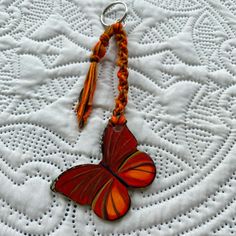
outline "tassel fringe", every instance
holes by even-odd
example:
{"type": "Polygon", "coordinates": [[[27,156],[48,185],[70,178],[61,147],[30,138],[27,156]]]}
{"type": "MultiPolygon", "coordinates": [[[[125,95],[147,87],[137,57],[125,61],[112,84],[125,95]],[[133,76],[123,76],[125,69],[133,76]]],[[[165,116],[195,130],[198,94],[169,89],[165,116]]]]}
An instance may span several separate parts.
{"type": "Polygon", "coordinates": [[[79,127],[81,128],[85,125],[88,118],[92,110],[92,103],[95,90],[96,86],[97,72],[97,62],[92,62],[90,65],[90,67],[86,78],[84,83],[84,87],[81,91],[80,95],[79,102],[76,107],[77,119],[78,119],[79,127]]]}

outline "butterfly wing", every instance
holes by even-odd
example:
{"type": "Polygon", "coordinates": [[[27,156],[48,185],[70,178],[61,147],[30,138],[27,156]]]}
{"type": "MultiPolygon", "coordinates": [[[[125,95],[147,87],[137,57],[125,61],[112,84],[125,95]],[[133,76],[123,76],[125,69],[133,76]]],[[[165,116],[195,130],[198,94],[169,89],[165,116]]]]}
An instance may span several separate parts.
{"type": "Polygon", "coordinates": [[[52,190],[61,193],[72,200],[82,205],[86,204],[91,205],[95,213],[100,217],[107,220],[115,220],[125,215],[128,210],[130,206],[130,199],[126,187],[121,183],[107,170],[101,165],[86,164],[84,165],[79,165],[67,170],[60,175],[54,182],[52,186],[52,190]]]}
{"type": "Polygon", "coordinates": [[[52,190],[61,193],[67,197],[78,203],[82,205],[88,204],[89,205],[91,204],[96,194],[106,183],[110,178],[109,174],[102,166],[98,165],[88,164],[79,165],[69,169],[62,173],[54,182],[52,186],[52,190]]]}
{"type": "Polygon", "coordinates": [[[153,161],[149,156],[149,155],[143,152],[137,151],[136,152],[126,158],[124,162],[122,163],[117,172],[119,172],[117,174],[128,186],[133,187],[145,187],[151,184],[153,181],[156,175],[156,170],[155,165],[153,161]]]}
{"type": "Polygon", "coordinates": [[[106,165],[111,169],[114,171],[118,170],[120,164],[130,155],[137,151],[137,141],[126,125],[127,124],[121,125],[113,125],[109,122],[104,132],[103,139],[102,151],[103,155],[102,163],[106,165]]]}
{"type": "Polygon", "coordinates": [[[127,188],[115,178],[113,177],[103,186],[97,194],[93,201],[92,206],[93,209],[96,214],[100,217],[107,220],[115,220],[120,218],[126,214],[130,207],[130,199],[127,188]]]}

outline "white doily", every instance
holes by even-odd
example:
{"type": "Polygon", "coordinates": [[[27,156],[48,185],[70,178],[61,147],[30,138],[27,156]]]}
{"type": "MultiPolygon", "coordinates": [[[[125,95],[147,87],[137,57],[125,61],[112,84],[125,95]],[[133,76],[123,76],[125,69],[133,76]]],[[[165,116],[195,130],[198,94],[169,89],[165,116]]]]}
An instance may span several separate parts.
{"type": "MultiPolygon", "coordinates": [[[[216,236],[225,236],[236,235],[236,57],[236,0],[139,0],[127,1],[129,12],[126,22],[129,52],[129,102],[126,110],[127,124],[139,142],[139,149],[148,152],[156,163],[157,169],[156,179],[150,187],[142,190],[130,191],[132,202],[131,209],[124,218],[117,222],[106,222],[98,218],[91,210],[89,206],[79,206],[50,191],[50,184],[61,172],[72,166],[83,163],[98,163],[101,157],[101,138],[109,117],[114,106],[114,99],[117,94],[117,82],[115,62],[116,48],[114,42],[110,45],[107,55],[99,66],[99,71],[93,111],[87,125],[82,131],[78,129],[73,108],[80,92],[89,66],[89,56],[103,29],[99,19],[101,12],[110,1],[85,0],[2,0],[0,4],[0,172],[0,236],[47,236],[101,235],[216,236]]],[[[116,19],[115,14],[109,14],[111,19],[116,19]]]]}

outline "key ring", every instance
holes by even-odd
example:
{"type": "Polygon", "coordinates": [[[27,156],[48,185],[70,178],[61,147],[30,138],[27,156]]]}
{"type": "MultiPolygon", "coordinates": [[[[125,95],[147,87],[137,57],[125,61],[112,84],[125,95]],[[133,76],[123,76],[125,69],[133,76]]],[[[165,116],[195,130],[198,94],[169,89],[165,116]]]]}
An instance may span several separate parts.
{"type": "Polygon", "coordinates": [[[128,8],[126,4],[124,2],[120,1],[116,1],[112,3],[107,6],[103,11],[100,18],[101,22],[105,28],[106,27],[107,27],[111,25],[112,24],[107,24],[104,19],[105,14],[112,6],[117,5],[123,5],[125,9],[124,9],[125,11],[122,17],[116,20],[116,22],[120,22],[124,21],[124,20],[126,17],[128,12],[128,8]]]}

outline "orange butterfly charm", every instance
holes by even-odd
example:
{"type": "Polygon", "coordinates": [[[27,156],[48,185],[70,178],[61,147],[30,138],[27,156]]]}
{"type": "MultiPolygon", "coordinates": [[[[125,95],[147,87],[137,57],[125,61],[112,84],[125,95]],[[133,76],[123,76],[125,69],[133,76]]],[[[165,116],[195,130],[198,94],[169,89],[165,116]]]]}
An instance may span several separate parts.
{"type": "Polygon", "coordinates": [[[102,161],[98,164],[87,164],[79,165],[65,171],[56,179],[51,187],[53,191],[59,192],[76,202],[82,205],[91,205],[94,212],[103,219],[110,220],[115,220],[124,216],[129,209],[131,201],[128,192],[128,187],[139,188],[146,187],[154,180],[156,173],[156,169],[153,160],[145,153],[137,150],[137,141],[132,133],[131,133],[126,124],[120,125],[114,125],[110,122],[109,122],[104,132],[103,139],[102,152],[103,156],[102,161]]]}

